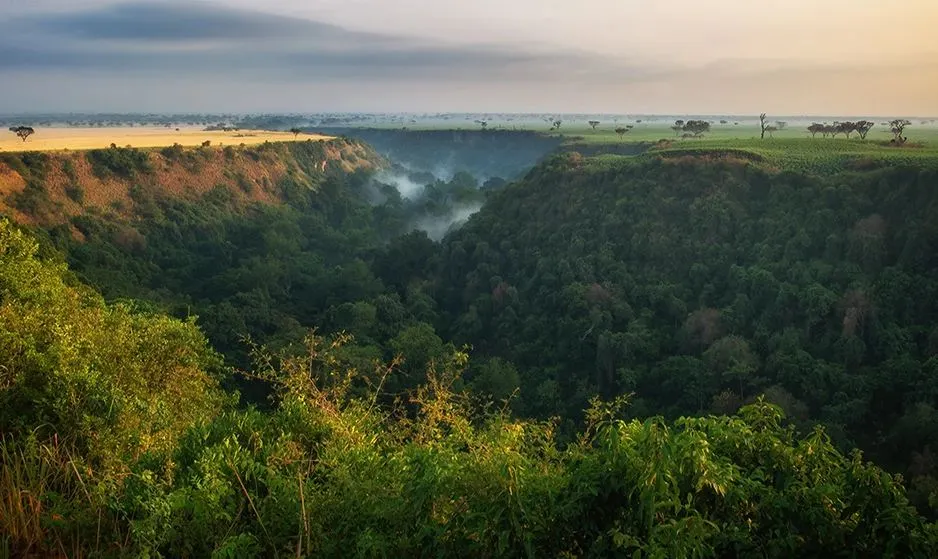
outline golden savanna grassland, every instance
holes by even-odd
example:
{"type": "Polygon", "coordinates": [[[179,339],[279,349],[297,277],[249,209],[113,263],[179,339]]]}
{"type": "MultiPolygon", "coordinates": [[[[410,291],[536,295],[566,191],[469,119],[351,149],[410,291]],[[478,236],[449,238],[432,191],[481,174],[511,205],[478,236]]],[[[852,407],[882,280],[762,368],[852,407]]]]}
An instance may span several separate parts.
{"type": "Polygon", "coordinates": [[[36,133],[29,137],[25,142],[8,130],[0,130],[0,152],[25,151],[83,150],[105,148],[113,143],[121,147],[129,145],[140,148],[171,146],[175,143],[185,146],[196,146],[210,140],[213,145],[247,145],[258,144],[268,141],[298,141],[328,139],[330,137],[313,134],[300,134],[296,137],[293,133],[252,130],[227,131],[207,131],[194,127],[182,127],[178,130],[164,127],[129,127],[85,128],[59,127],[46,128],[36,127],[36,133]]]}

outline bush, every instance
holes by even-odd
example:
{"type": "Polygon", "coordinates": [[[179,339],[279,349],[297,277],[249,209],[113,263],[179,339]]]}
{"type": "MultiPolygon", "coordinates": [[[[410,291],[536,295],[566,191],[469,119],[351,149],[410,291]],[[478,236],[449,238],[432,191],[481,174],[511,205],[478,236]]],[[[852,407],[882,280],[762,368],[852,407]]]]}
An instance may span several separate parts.
{"type": "Polygon", "coordinates": [[[73,288],[66,281],[66,270],[61,266],[36,259],[38,245],[5,221],[0,221],[0,369],[4,373],[0,391],[0,433],[56,435],[102,467],[117,467],[132,456],[173,449],[176,438],[195,421],[211,416],[219,400],[210,371],[217,370],[219,362],[192,321],[182,322],[166,317],[135,314],[130,307],[105,305],[100,296],[85,288],[73,288]]]}
{"type": "Polygon", "coordinates": [[[80,185],[75,184],[65,187],[65,192],[69,199],[79,204],[83,204],[84,200],[84,190],[80,185]]]}
{"type": "Polygon", "coordinates": [[[40,181],[31,178],[26,184],[23,191],[15,194],[12,198],[12,204],[15,208],[28,215],[38,217],[50,208],[51,202],[44,184],[40,181]]]}
{"type": "Polygon", "coordinates": [[[64,159],[62,165],[62,169],[67,178],[73,183],[77,183],[79,181],[76,169],[72,160],[70,159],[64,159]]]}
{"type": "Polygon", "coordinates": [[[168,160],[173,161],[180,159],[184,154],[184,147],[177,143],[175,143],[171,146],[164,147],[160,151],[161,155],[168,160]]]}
{"type": "Polygon", "coordinates": [[[14,154],[4,153],[0,153],[0,162],[5,164],[18,174],[25,179],[29,177],[29,170],[20,158],[14,154]]]}
{"type": "Polygon", "coordinates": [[[29,171],[29,178],[40,181],[45,180],[47,174],[50,168],[50,158],[47,153],[37,152],[28,152],[20,154],[20,157],[23,163],[29,171]]]}
{"type": "Polygon", "coordinates": [[[236,173],[235,179],[240,189],[246,194],[251,194],[254,190],[254,186],[253,182],[246,177],[241,173],[236,173]]]}
{"type": "Polygon", "coordinates": [[[132,178],[139,174],[145,174],[153,172],[147,153],[133,148],[120,148],[112,145],[112,148],[91,150],[86,155],[96,176],[103,179],[113,176],[124,178],[132,178]]]}

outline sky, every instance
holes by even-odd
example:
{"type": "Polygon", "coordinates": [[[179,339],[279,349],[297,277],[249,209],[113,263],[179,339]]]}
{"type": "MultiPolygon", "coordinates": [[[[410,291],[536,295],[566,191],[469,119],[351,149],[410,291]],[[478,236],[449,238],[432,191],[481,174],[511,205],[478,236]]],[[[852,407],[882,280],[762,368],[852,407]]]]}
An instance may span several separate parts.
{"type": "Polygon", "coordinates": [[[130,112],[558,112],[652,114],[728,114],[938,116],[938,1],[932,0],[457,0],[0,0],[0,113],[89,111],[130,112]]]}

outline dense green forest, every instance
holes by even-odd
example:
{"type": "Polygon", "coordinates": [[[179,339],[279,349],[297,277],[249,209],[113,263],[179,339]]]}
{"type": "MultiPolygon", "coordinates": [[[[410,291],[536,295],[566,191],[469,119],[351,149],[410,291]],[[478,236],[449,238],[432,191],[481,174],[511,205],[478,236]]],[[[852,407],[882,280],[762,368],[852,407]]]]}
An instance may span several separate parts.
{"type": "MultiPolygon", "coordinates": [[[[938,437],[938,229],[933,218],[938,208],[935,170],[896,166],[826,175],[771,172],[741,160],[580,158],[569,154],[555,158],[491,199],[482,211],[443,244],[436,287],[445,338],[473,345],[475,351],[515,371],[520,392],[512,404],[522,415],[576,417],[592,395],[635,394],[631,412],[636,416],[729,413],[761,393],[784,408],[794,423],[804,430],[819,421],[843,448],[860,446],[880,463],[906,475],[921,505],[934,511],[938,469],[933,446],[938,437]]],[[[498,386],[502,394],[516,387],[498,386]]]]}
{"type": "MultiPolygon", "coordinates": [[[[294,152],[304,174],[286,173],[275,186],[280,200],[247,200],[229,187],[183,197],[139,187],[124,213],[89,211],[23,233],[6,221],[0,227],[0,430],[3,434],[0,515],[0,545],[17,554],[209,556],[399,556],[403,555],[684,557],[927,556],[938,542],[938,468],[931,441],[938,440],[938,235],[935,169],[897,164],[819,174],[783,171],[734,157],[556,154],[510,185],[470,168],[442,181],[425,169],[317,169],[294,152]],[[435,242],[426,223],[453,225],[458,208],[480,208],[466,223],[435,242]],[[405,197],[386,179],[389,171],[426,185],[405,197]]],[[[131,179],[146,184],[147,168],[131,179]]]]}

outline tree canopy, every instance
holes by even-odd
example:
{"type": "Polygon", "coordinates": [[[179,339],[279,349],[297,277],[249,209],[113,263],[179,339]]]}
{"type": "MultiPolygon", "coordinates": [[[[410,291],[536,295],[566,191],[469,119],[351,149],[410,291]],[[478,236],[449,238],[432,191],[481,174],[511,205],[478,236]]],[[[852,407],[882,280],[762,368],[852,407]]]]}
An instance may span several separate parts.
{"type": "Polygon", "coordinates": [[[18,126],[14,127],[11,127],[8,129],[19,137],[25,142],[29,136],[34,135],[35,131],[32,127],[26,126],[18,126]]]}
{"type": "MultiPolygon", "coordinates": [[[[938,439],[938,238],[934,168],[904,164],[843,166],[823,175],[777,168],[725,153],[663,150],[634,157],[554,155],[513,183],[458,171],[446,180],[390,164],[379,174],[321,162],[328,147],[312,141],[230,155],[291,170],[267,190],[275,201],[244,198],[253,185],[246,178],[194,195],[169,195],[154,188],[161,172],[215,148],[168,148],[158,155],[117,148],[82,155],[89,177],[129,186],[122,212],[90,207],[59,224],[22,229],[0,220],[0,496],[0,554],[43,556],[73,549],[80,555],[247,556],[777,556],[927,557],[938,543],[938,475],[932,442],[938,439]]],[[[78,176],[60,157],[7,154],[1,162],[23,176],[30,193],[53,213],[52,177],[78,176]]],[[[476,131],[459,141],[491,141],[502,133],[476,131]]],[[[710,128],[706,121],[688,121],[689,130],[710,128]]]]}

